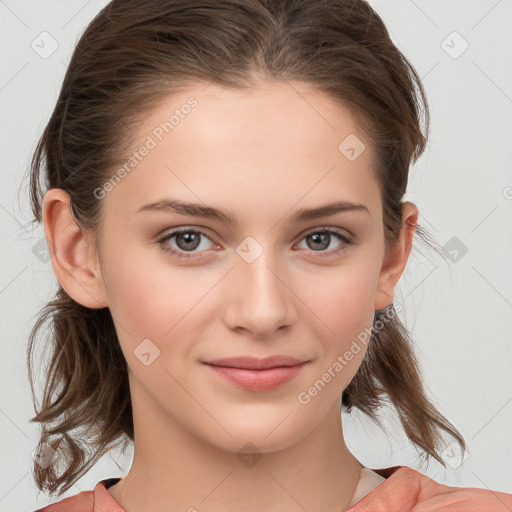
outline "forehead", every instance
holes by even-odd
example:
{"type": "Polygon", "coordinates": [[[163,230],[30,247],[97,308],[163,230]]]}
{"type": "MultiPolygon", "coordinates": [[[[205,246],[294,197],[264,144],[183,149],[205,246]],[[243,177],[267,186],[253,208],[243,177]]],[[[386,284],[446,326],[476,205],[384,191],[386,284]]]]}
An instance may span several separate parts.
{"type": "MultiPolygon", "coordinates": [[[[352,133],[364,138],[358,131],[355,118],[345,105],[324,93],[314,90],[311,85],[300,82],[273,82],[263,84],[257,87],[243,90],[226,88],[213,84],[191,86],[174,94],[162,97],[161,103],[148,117],[141,129],[141,136],[152,131],[159,138],[173,132],[174,138],[179,137],[180,132],[194,133],[198,137],[203,136],[203,142],[225,142],[226,138],[246,142],[263,140],[267,143],[265,148],[258,148],[260,153],[267,148],[279,147],[282,151],[289,146],[282,144],[283,140],[294,136],[297,142],[307,142],[304,149],[318,144],[319,139],[324,139],[326,144],[333,144],[337,150],[337,144],[344,136],[352,133]],[[165,130],[164,124],[171,119],[171,130],[165,130]],[[195,107],[188,107],[193,99],[195,107]],[[279,135],[278,140],[273,139],[273,135],[279,135]],[[268,144],[272,139],[275,144],[268,144]]],[[[299,144],[295,144],[295,152],[300,150],[299,144]]]]}
{"type": "Polygon", "coordinates": [[[372,149],[370,143],[359,130],[350,110],[339,102],[303,83],[266,83],[258,87],[245,90],[228,89],[212,84],[191,86],[162,98],[158,106],[151,111],[137,130],[133,150],[149,147],[114,193],[121,193],[121,189],[133,199],[133,208],[145,201],[154,201],[168,192],[172,195],[183,194],[183,200],[201,200],[211,205],[229,199],[234,206],[238,197],[240,205],[249,204],[260,209],[271,198],[289,206],[302,200],[317,203],[330,195],[329,199],[340,199],[379,204],[379,193],[372,169],[372,149]],[[351,153],[346,153],[347,147],[356,151],[351,153]]]}

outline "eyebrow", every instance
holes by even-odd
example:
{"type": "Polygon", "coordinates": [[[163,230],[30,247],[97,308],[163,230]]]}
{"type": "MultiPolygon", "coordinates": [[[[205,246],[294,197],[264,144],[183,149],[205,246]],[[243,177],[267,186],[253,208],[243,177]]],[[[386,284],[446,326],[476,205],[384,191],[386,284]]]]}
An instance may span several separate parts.
{"type": "MultiPolygon", "coordinates": [[[[136,212],[161,211],[171,211],[180,214],[195,217],[206,218],[216,220],[228,225],[234,225],[238,222],[236,216],[231,212],[200,204],[171,199],[164,199],[155,202],[149,203],[140,207],[136,212]]],[[[321,218],[333,215],[342,212],[354,211],[359,212],[365,212],[371,215],[368,208],[363,204],[343,200],[312,208],[299,209],[291,217],[288,221],[297,223],[321,218]]]]}

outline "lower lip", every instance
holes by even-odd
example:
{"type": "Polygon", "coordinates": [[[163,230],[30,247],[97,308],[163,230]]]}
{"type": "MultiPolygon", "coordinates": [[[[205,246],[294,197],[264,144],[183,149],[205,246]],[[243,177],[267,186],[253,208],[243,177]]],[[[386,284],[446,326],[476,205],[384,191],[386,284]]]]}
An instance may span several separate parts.
{"type": "Polygon", "coordinates": [[[279,387],[292,379],[298,375],[303,367],[306,363],[293,366],[272,368],[264,370],[253,370],[247,369],[207,365],[211,369],[218,375],[231,381],[244,389],[255,391],[268,391],[279,387]]]}

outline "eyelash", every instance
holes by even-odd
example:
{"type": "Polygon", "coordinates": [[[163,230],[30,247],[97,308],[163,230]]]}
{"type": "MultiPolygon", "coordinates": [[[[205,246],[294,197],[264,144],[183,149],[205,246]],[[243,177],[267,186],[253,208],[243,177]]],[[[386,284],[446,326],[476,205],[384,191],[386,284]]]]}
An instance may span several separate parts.
{"type": "MultiPolygon", "coordinates": [[[[194,256],[195,253],[188,254],[184,252],[169,248],[169,245],[165,243],[182,233],[194,233],[199,234],[207,238],[213,242],[209,236],[201,230],[188,228],[175,230],[161,237],[157,241],[163,251],[171,254],[180,258],[197,258],[201,256],[194,256]]],[[[330,256],[347,250],[349,246],[354,243],[351,239],[347,237],[340,232],[329,228],[316,228],[313,230],[305,233],[301,241],[308,236],[313,234],[324,233],[337,237],[337,238],[344,243],[336,249],[328,251],[310,251],[319,253],[322,257],[321,253],[325,253],[330,256]]]]}

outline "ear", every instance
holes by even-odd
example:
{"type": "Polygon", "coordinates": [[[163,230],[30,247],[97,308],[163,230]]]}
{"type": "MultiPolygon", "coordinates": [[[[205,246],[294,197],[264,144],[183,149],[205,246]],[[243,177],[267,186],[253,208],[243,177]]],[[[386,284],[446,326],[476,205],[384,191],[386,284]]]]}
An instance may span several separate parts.
{"type": "Polygon", "coordinates": [[[92,236],[79,226],[72,213],[69,194],[62,189],[54,188],[47,191],[43,204],[43,221],[45,234],[50,252],[53,269],[60,284],[70,297],[83,306],[93,309],[99,309],[107,306],[107,296],[103,281],[101,276],[99,262],[92,245],[92,236]]]}
{"type": "Polygon", "coordinates": [[[418,209],[412,202],[405,202],[402,207],[402,226],[398,242],[390,246],[385,254],[378,281],[374,307],[375,310],[384,308],[392,303],[394,298],[394,290],[405,268],[413,243],[414,235],[418,217],[418,209]]]}

